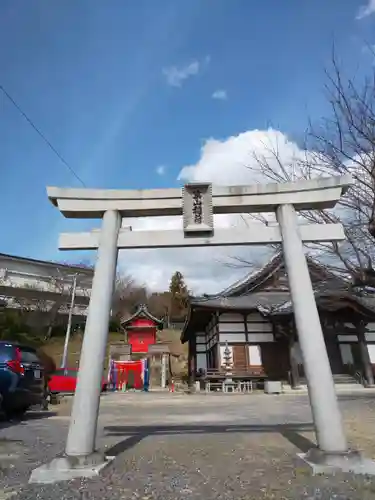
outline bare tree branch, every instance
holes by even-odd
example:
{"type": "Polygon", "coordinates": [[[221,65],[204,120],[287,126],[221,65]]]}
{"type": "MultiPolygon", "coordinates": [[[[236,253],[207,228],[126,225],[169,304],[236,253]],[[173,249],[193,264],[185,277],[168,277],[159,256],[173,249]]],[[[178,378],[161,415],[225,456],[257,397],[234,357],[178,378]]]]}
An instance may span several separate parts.
{"type": "MultiPolygon", "coordinates": [[[[304,149],[286,161],[281,157],[278,143],[264,144],[264,154],[254,156],[256,166],[249,166],[257,175],[275,182],[286,182],[299,179],[309,179],[320,176],[351,174],[354,180],[354,185],[342,198],[336,208],[330,211],[307,211],[300,214],[302,218],[311,223],[343,223],[347,241],[340,243],[306,245],[324,261],[330,261],[330,267],[350,274],[353,286],[370,287],[375,288],[375,271],[374,267],[375,249],[375,70],[364,80],[359,82],[345,77],[333,54],[331,71],[327,72],[326,94],[331,110],[330,115],[322,119],[318,125],[310,124],[304,149]]],[[[256,214],[255,218],[266,223],[266,219],[256,214]]],[[[249,264],[240,259],[236,259],[239,264],[249,264]]]]}

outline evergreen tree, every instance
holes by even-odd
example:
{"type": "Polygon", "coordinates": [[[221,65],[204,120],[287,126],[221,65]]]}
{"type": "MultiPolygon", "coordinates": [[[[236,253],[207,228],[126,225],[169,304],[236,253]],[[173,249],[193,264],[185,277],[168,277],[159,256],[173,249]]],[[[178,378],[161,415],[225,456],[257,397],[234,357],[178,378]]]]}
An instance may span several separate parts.
{"type": "Polygon", "coordinates": [[[185,283],[184,278],[181,272],[176,271],[171,278],[169,290],[171,298],[171,317],[180,317],[185,315],[188,303],[188,296],[189,294],[188,289],[185,283]]]}

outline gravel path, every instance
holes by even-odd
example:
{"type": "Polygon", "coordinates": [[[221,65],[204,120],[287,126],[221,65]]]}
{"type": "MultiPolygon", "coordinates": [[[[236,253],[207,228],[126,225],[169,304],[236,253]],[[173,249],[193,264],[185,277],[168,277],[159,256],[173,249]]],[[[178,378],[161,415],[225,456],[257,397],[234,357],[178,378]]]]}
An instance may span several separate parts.
{"type": "MultiPolygon", "coordinates": [[[[0,474],[0,500],[11,497],[16,500],[87,499],[144,499],[235,500],[263,499],[313,499],[360,500],[375,499],[375,481],[368,478],[343,475],[313,477],[295,455],[301,450],[307,450],[314,443],[308,399],[304,396],[212,396],[196,395],[192,396],[144,394],[106,395],[102,401],[98,445],[112,449],[117,458],[99,479],[77,480],[50,485],[26,485],[30,471],[40,464],[49,460],[63,450],[69,418],[63,414],[47,418],[34,418],[17,425],[0,428],[0,458],[4,452],[14,456],[1,465],[0,474]]],[[[346,397],[340,402],[351,442],[375,459],[375,399],[371,397],[346,397]]]]}

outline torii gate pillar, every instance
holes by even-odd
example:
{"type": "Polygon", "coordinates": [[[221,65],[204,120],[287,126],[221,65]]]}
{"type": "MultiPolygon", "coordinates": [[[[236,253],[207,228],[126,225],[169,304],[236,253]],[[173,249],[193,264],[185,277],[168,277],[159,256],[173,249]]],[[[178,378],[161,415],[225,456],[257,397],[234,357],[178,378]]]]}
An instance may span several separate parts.
{"type": "Polygon", "coordinates": [[[307,379],[311,407],[317,435],[317,442],[321,451],[328,453],[345,453],[348,449],[337,401],[333,379],[311,281],[301,239],[298,233],[297,215],[292,205],[283,205],[277,208],[277,216],[283,239],[283,250],[296,325],[303,358],[303,364],[307,379]]]}
{"type": "Polygon", "coordinates": [[[67,456],[74,457],[90,456],[94,452],[103,372],[103,365],[106,353],[108,330],[116,272],[118,251],[117,244],[118,236],[121,225],[121,217],[118,211],[108,210],[103,217],[99,245],[86,324],[81,353],[77,385],[72,407],[71,420],[65,451],[67,456]]]}

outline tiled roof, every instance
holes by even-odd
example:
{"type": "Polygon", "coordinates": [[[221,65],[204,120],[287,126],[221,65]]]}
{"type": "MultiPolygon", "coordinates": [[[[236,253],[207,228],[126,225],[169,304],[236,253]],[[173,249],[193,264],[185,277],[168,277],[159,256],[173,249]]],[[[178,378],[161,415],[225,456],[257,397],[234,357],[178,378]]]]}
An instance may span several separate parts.
{"type": "MultiPolygon", "coordinates": [[[[258,290],[266,281],[281,269],[284,265],[283,253],[280,251],[273,256],[263,267],[246,275],[243,279],[238,281],[221,292],[217,294],[207,295],[200,297],[190,297],[190,304],[198,304],[207,300],[223,298],[223,297],[232,298],[252,294],[258,290]]],[[[310,270],[315,270],[321,273],[326,278],[319,282],[319,288],[336,290],[349,288],[346,280],[330,271],[325,267],[310,257],[308,255],[307,259],[310,270]]]]}
{"type": "MultiPolygon", "coordinates": [[[[370,315],[375,314],[375,298],[367,298],[359,296],[353,293],[338,290],[337,292],[331,291],[327,292],[323,291],[315,291],[315,298],[318,306],[333,310],[338,310],[341,308],[346,307],[348,302],[358,306],[364,312],[370,315]]],[[[258,308],[261,313],[266,316],[278,316],[292,314],[293,312],[293,305],[290,299],[283,303],[275,303],[270,306],[262,304],[260,308],[258,308]]]]}
{"type": "Polygon", "coordinates": [[[216,309],[220,310],[224,309],[243,310],[257,309],[258,306],[267,307],[271,307],[274,305],[282,305],[290,300],[290,294],[287,292],[261,292],[257,293],[253,293],[249,295],[230,297],[224,297],[208,298],[192,304],[198,306],[199,309],[216,309]]]}
{"type": "MultiPolygon", "coordinates": [[[[191,297],[188,317],[185,323],[181,338],[184,343],[188,339],[189,332],[201,329],[210,318],[213,310],[219,311],[228,310],[244,312],[255,310],[266,316],[276,316],[289,315],[293,313],[293,308],[290,294],[288,290],[266,289],[262,291],[262,285],[271,277],[280,270],[284,263],[282,252],[278,252],[262,269],[248,275],[242,280],[229,287],[219,294],[199,297],[191,297]]],[[[349,306],[359,310],[368,317],[375,315],[375,296],[362,296],[350,290],[349,282],[333,273],[309,257],[307,257],[310,273],[313,269],[323,277],[313,285],[316,299],[318,306],[325,309],[334,310],[349,306]]]]}

